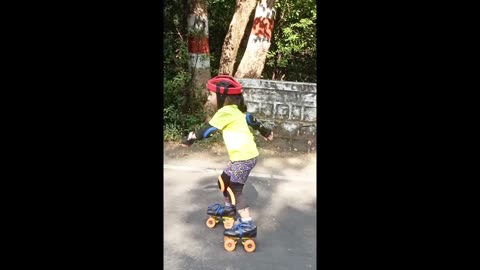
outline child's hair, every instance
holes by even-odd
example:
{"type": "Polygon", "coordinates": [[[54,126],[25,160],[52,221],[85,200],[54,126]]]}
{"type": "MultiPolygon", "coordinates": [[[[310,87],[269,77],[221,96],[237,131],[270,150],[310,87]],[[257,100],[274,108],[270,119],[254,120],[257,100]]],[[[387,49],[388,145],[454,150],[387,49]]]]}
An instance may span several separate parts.
{"type": "Polygon", "coordinates": [[[235,95],[227,95],[225,101],[224,100],[224,105],[237,105],[240,111],[244,112],[243,113],[247,112],[247,107],[244,100],[243,94],[237,94],[235,95]]]}

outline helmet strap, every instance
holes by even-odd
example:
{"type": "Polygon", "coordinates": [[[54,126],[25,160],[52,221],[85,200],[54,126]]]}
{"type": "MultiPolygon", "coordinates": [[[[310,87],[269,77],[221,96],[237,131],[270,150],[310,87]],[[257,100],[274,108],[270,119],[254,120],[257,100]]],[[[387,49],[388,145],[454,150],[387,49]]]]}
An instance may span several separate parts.
{"type": "Polygon", "coordinates": [[[219,109],[223,107],[226,97],[228,94],[228,85],[223,85],[220,83],[216,85],[217,103],[217,109],[219,109]],[[224,92],[222,95],[220,92],[220,88],[223,87],[224,87],[224,92]]]}

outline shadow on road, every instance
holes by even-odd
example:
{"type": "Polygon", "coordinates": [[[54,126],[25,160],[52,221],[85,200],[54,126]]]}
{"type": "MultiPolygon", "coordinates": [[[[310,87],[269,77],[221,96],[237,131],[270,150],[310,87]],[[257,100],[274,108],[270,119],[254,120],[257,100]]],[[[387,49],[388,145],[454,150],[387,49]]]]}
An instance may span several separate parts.
{"type": "MultiPolygon", "coordinates": [[[[223,203],[223,196],[217,186],[217,175],[200,178],[187,194],[179,195],[176,200],[182,207],[176,204],[165,205],[165,214],[174,217],[170,222],[165,222],[164,262],[166,269],[273,269],[316,269],[316,204],[315,183],[310,183],[250,177],[243,192],[250,206],[252,216],[258,227],[258,234],[256,240],[257,250],[253,253],[246,253],[239,242],[234,252],[225,252],[223,245],[223,226],[220,222],[214,229],[207,228],[205,224],[207,217],[206,212],[207,206],[215,202],[223,203]]],[[[169,192],[169,185],[165,185],[165,193],[169,192]]]]}

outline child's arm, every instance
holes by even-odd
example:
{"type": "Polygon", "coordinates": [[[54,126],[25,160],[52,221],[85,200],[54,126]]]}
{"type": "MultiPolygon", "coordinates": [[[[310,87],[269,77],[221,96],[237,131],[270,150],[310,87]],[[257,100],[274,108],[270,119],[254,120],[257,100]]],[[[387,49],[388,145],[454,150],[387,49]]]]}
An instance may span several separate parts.
{"type": "Polygon", "coordinates": [[[266,138],[268,140],[272,140],[273,138],[273,131],[270,129],[264,126],[256,117],[249,113],[247,113],[246,116],[246,120],[248,125],[252,127],[254,130],[258,130],[262,136],[266,138]]]}
{"type": "Polygon", "coordinates": [[[189,133],[183,138],[182,145],[189,146],[191,146],[196,140],[200,140],[205,139],[212,136],[218,129],[214,127],[209,124],[204,124],[200,129],[195,132],[191,132],[189,133]]]}

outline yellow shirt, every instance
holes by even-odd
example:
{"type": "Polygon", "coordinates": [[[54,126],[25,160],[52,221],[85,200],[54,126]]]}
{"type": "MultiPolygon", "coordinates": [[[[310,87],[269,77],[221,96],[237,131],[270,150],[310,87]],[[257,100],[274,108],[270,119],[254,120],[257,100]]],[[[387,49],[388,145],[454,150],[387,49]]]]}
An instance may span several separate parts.
{"type": "Polygon", "coordinates": [[[223,138],[231,161],[248,160],[258,156],[259,154],[254,140],[254,136],[250,130],[246,120],[246,115],[240,111],[236,105],[227,105],[218,110],[210,121],[209,124],[219,130],[222,130],[223,138]]]}

